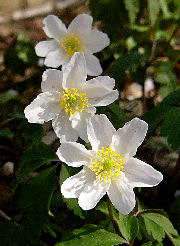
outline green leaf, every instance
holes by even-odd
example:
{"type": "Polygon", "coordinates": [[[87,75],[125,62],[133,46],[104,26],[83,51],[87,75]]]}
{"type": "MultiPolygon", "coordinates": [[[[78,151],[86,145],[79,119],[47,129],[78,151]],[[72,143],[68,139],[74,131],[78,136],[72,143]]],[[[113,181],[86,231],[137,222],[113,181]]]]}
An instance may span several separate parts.
{"type": "Polygon", "coordinates": [[[145,243],[142,245],[140,246],[163,246],[163,243],[159,242],[148,242],[146,243],[145,243]]]}
{"type": "Polygon", "coordinates": [[[129,121],[130,120],[128,116],[127,117],[125,113],[117,104],[113,103],[114,104],[108,105],[108,107],[116,116],[117,117],[121,120],[125,122],[129,121]]]}
{"type": "Polygon", "coordinates": [[[112,72],[113,76],[117,81],[118,82],[124,82],[126,79],[126,70],[128,70],[133,78],[134,78],[136,82],[138,79],[143,77],[141,73],[143,71],[143,67],[146,56],[138,53],[136,52],[131,52],[131,53],[120,56],[114,63],[112,67],[112,72]],[[137,79],[137,69],[140,69],[138,70],[139,74],[137,79]]]}
{"type": "Polygon", "coordinates": [[[160,214],[154,213],[145,213],[147,214],[142,214],[142,216],[144,219],[146,228],[148,233],[152,235],[154,239],[160,242],[165,235],[165,233],[166,233],[168,237],[172,242],[174,245],[178,245],[179,242],[180,244],[180,237],[179,237],[177,232],[174,228],[172,224],[168,218],[160,214]]]}
{"type": "Polygon", "coordinates": [[[153,240],[158,240],[156,241],[161,242],[164,237],[165,237],[165,233],[162,227],[160,226],[152,220],[148,218],[147,219],[145,214],[141,216],[145,219],[144,220],[145,226],[148,233],[150,235],[155,239],[153,240]]]}
{"type": "Polygon", "coordinates": [[[24,178],[30,173],[34,171],[41,166],[46,163],[53,160],[56,160],[57,158],[56,154],[55,154],[49,146],[44,143],[40,143],[39,145],[35,145],[29,148],[24,152],[20,163],[20,167],[18,170],[17,175],[18,173],[18,178],[14,183],[14,189],[18,188],[17,187],[24,178]]]}
{"type": "Polygon", "coordinates": [[[6,137],[12,139],[14,135],[14,133],[10,131],[5,129],[1,129],[0,132],[0,136],[2,137],[6,137]]]}
{"type": "Polygon", "coordinates": [[[78,237],[80,238],[75,238],[68,241],[58,243],[54,246],[92,246],[111,246],[124,243],[124,241],[121,237],[116,234],[109,232],[103,229],[98,229],[100,230],[97,230],[88,234],[82,235],[78,237]]]}
{"type": "Polygon", "coordinates": [[[42,125],[38,124],[29,124],[27,120],[23,120],[20,124],[17,129],[16,136],[16,142],[19,144],[23,144],[25,140],[28,145],[32,145],[40,143],[44,134],[44,131],[42,125]]]}
{"type": "Polygon", "coordinates": [[[148,7],[149,13],[151,24],[152,25],[154,25],[156,21],[159,14],[160,7],[159,0],[148,0],[148,7]]]}
{"type": "Polygon", "coordinates": [[[129,19],[131,24],[134,24],[136,17],[139,11],[139,1],[137,0],[124,0],[125,6],[128,12],[129,19]]]}
{"type": "Polygon", "coordinates": [[[180,147],[180,143],[178,137],[177,137],[179,133],[179,123],[180,113],[179,109],[180,105],[179,106],[180,98],[180,89],[178,89],[170,94],[155,108],[145,114],[143,118],[148,124],[149,125],[148,136],[151,136],[158,126],[159,127],[160,127],[161,134],[168,137],[168,142],[171,147],[175,150],[180,147]]]}
{"type": "Polygon", "coordinates": [[[136,217],[131,215],[124,215],[119,213],[119,218],[118,222],[119,228],[123,236],[129,243],[133,242],[133,241],[136,237],[138,233],[139,229],[138,221],[136,217]]]}
{"type": "Polygon", "coordinates": [[[11,243],[13,236],[15,232],[17,226],[14,222],[10,221],[1,221],[0,224],[0,238],[1,246],[3,246],[12,245],[9,243],[11,243]]]}
{"type": "Polygon", "coordinates": [[[12,99],[13,99],[17,96],[7,93],[9,92],[3,92],[5,93],[0,93],[0,103],[4,104],[5,103],[12,99]]]}
{"type": "MultiPolygon", "coordinates": [[[[68,199],[63,197],[63,199],[69,209],[73,211],[75,215],[77,215],[82,218],[84,218],[84,211],[79,207],[77,199],[73,199],[75,198],[68,199]]],[[[62,184],[65,180],[71,176],[76,174],[81,169],[77,168],[74,168],[70,167],[65,164],[62,164],[62,166],[60,176],[60,184],[62,184]]]]}
{"type": "Polygon", "coordinates": [[[168,143],[175,151],[180,145],[180,137],[179,139],[180,133],[180,108],[173,108],[167,115],[167,116],[163,122],[161,126],[161,132],[162,136],[167,136],[168,138],[168,143]]]}
{"type": "Polygon", "coordinates": [[[22,224],[21,223],[22,232],[24,232],[27,241],[34,243],[35,245],[38,244],[39,238],[43,227],[46,222],[47,224],[48,214],[51,199],[55,186],[56,167],[53,167],[43,170],[27,183],[17,195],[17,208],[23,211],[22,224]]]}
{"type": "Polygon", "coordinates": [[[168,1],[166,0],[160,0],[160,6],[162,10],[164,19],[168,19],[172,17],[172,14],[169,10],[168,5],[168,1]]]}

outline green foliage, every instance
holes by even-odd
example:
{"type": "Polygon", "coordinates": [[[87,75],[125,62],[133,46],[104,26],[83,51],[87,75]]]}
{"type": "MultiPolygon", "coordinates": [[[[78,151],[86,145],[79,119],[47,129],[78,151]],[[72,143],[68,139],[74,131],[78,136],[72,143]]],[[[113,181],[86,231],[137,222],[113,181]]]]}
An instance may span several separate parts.
{"type": "Polygon", "coordinates": [[[33,179],[28,182],[18,193],[16,197],[17,201],[16,206],[18,210],[21,210],[21,214],[19,216],[20,219],[16,219],[17,222],[11,221],[5,222],[1,222],[0,226],[3,230],[0,229],[0,238],[2,246],[7,246],[14,245],[12,246],[26,245],[24,246],[33,245],[39,245],[41,231],[48,218],[48,214],[50,202],[55,185],[55,174],[56,168],[54,167],[45,170],[36,175],[33,179]]]}
{"type": "Polygon", "coordinates": [[[180,141],[178,137],[179,133],[180,135],[179,129],[180,129],[179,125],[180,115],[179,105],[180,99],[180,88],[169,95],[155,108],[148,112],[144,115],[144,119],[149,125],[148,136],[151,136],[157,128],[158,126],[160,129],[160,131],[163,136],[167,136],[168,138],[168,142],[173,149],[176,150],[180,145],[180,141]]]}
{"type": "Polygon", "coordinates": [[[176,77],[172,70],[173,68],[170,63],[171,62],[160,62],[157,66],[155,72],[155,81],[161,84],[161,86],[159,90],[159,93],[162,97],[163,98],[167,96],[168,94],[172,92],[178,88],[176,77]]]}
{"type": "Polygon", "coordinates": [[[34,44],[30,41],[26,40],[24,36],[20,35],[19,35],[16,42],[11,45],[6,51],[4,55],[4,62],[6,69],[10,69],[13,73],[23,75],[27,67],[33,64],[36,64],[38,59],[35,53],[34,48],[34,44]]]}
{"type": "MultiPolygon", "coordinates": [[[[85,230],[80,229],[79,231],[75,230],[76,237],[70,240],[68,240],[64,242],[57,243],[56,246],[73,246],[77,245],[82,246],[100,246],[98,245],[105,246],[112,246],[116,244],[120,244],[124,243],[124,241],[121,237],[116,234],[109,232],[103,229],[96,229],[95,231],[91,232],[92,231],[85,230]]],[[[94,226],[93,229],[94,230],[94,226]]]]}
{"type": "Polygon", "coordinates": [[[134,24],[137,14],[139,11],[139,1],[137,0],[125,0],[124,3],[125,1],[125,6],[128,12],[129,19],[131,24],[134,24]]]}
{"type": "Polygon", "coordinates": [[[147,232],[150,235],[156,240],[160,242],[161,242],[164,237],[165,237],[165,233],[167,234],[168,238],[172,241],[173,245],[180,245],[180,237],[179,237],[177,232],[174,228],[172,224],[167,217],[164,216],[160,214],[150,213],[146,213],[142,214],[142,218],[143,217],[147,232]]]}
{"type": "Polygon", "coordinates": [[[159,12],[160,8],[159,0],[148,0],[148,5],[149,13],[151,24],[152,25],[154,25],[158,17],[159,12]]]}
{"type": "Polygon", "coordinates": [[[134,216],[130,215],[126,216],[127,215],[123,215],[119,213],[119,217],[118,222],[119,228],[124,238],[130,243],[132,243],[136,237],[138,233],[139,229],[138,219],[134,216]]]}
{"type": "Polygon", "coordinates": [[[34,171],[41,166],[46,163],[53,160],[57,159],[57,157],[55,153],[51,150],[49,146],[48,146],[44,143],[41,142],[41,143],[30,147],[24,152],[21,160],[19,169],[18,170],[18,178],[14,183],[14,188],[16,188],[19,183],[30,173],[34,171]]]}
{"type": "Polygon", "coordinates": [[[121,83],[125,81],[126,80],[127,72],[128,70],[131,75],[132,79],[135,79],[135,81],[139,80],[141,82],[143,78],[143,68],[146,57],[145,55],[140,54],[136,52],[131,52],[131,53],[120,56],[114,63],[112,68],[112,72],[113,76],[116,80],[116,83],[121,83]]]}

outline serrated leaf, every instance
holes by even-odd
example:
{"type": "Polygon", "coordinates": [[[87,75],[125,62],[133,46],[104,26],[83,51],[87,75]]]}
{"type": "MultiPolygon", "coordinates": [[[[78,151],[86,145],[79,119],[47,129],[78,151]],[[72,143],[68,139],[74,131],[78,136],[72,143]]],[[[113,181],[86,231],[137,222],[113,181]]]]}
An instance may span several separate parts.
{"type": "Polygon", "coordinates": [[[153,240],[158,240],[156,241],[161,242],[164,237],[165,237],[165,233],[162,227],[160,226],[152,220],[148,218],[147,219],[145,215],[142,215],[142,216],[144,219],[145,226],[148,233],[150,235],[155,239],[153,240]]]}
{"type": "Polygon", "coordinates": [[[177,232],[174,228],[172,224],[168,218],[160,214],[150,213],[145,213],[147,214],[142,214],[143,219],[144,218],[147,231],[152,234],[153,238],[158,241],[161,241],[164,236],[164,233],[166,233],[169,238],[173,243],[174,245],[178,245],[179,242],[180,244],[180,237],[179,237],[177,232]],[[157,233],[158,231],[159,233],[159,234],[157,233]]]}
{"type": "Polygon", "coordinates": [[[148,0],[148,7],[149,13],[151,24],[152,25],[154,25],[156,21],[159,14],[160,7],[159,0],[148,0]]]}
{"type": "Polygon", "coordinates": [[[116,234],[109,232],[103,229],[98,229],[100,230],[97,230],[88,234],[83,235],[68,241],[58,243],[54,246],[92,246],[111,246],[124,243],[124,241],[121,237],[116,234]]]}
{"type": "Polygon", "coordinates": [[[18,188],[17,187],[24,178],[30,173],[34,171],[41,166],[49,161],[51,161],[57,159],[57,157],[56,155],[50,147],[44,143],[40,143],[39,145],[35,145],[29,148],[24,152],[20,163],[20,167],[18,170],[17,175],[18,173],[18,178],[14,183],[14,189],[18,188]]]}
{"type": "MultiPolygon", "coordinates": [[[[84,217],[83,213],[84,214],[83,210],[79,207],[77,199],[71,198],[72,199],[67,199],[63,197],[63,199],[69,209],[73,211],[75,215],[77,215],[81,217],[81,218],[85,218],[84,217]]],[[[65,180],[71,176],[76,174],[80,169],[78,168],[73,168],[68,166],[64,164],[62,164],[62,166],[60,176],[60,184],[62,184],[65,180]]]]}
{"type": "Polygon", "coordinates": [[[119,218],[118,223],[120,231],[125,239],[130,243],[135,239],[138,233],[139,229],[138,221],[136,217],[131,215],[124,215],[119,213],[119,218]]]}
{"type": "Polygon", "coordinates": [[[124,0],[125,6],[128,12],[129,19],[131,24],[134,24],[136,17],[139,11],[139,1],[137,0],[124,0]]]}

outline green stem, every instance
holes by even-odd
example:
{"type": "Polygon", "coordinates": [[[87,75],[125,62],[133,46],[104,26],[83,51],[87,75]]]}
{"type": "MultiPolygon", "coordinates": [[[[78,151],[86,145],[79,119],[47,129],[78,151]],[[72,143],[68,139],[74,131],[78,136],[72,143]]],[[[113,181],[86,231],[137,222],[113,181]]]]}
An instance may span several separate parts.
{"type": "Polygon", "coordinates": [[[111,220],[115,230],[116,234],[117,234],[122,237],[122,235],[119,229],[119,227],[116,221],[113,216],[111,204],[111,202],[108,196],[107,197],[107,203],[109,214],[109,216],[111,220]]]}

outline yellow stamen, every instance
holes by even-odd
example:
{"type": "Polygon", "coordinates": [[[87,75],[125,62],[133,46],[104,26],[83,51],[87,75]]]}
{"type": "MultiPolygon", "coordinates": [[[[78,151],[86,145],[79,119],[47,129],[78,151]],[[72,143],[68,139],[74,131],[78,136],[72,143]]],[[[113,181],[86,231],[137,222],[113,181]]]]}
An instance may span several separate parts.
{"type": "Polygon", "coordinates": [[[81,42],[78,33],[71,32],[73,33],[69,34],[65,35],[67,36],[61,37],[61,47],[66,51],[67,55],[67,56],[71,56],[75,53],[73,52],[79,52],[85,50],[83,47],[84,45],[85,44],[81,42]]]}
{"type": "Polygon", "coordinates": [[[88,102],[88,100],[86,96],[86,93],[80,93],[80,87],[78,90],[74,88],[70,88],[72,89],[63,89],[62,93],[62,97],[60,98],[60,102],[59,104],[64,110],[67,116],[69,112],[69,116],[70,115],[74,114],[76,110],[77,111],[82,112],[84,109],[89,107],[88,102]]]}
{"type": "Polygon", "coordinates": [[[104,182],[111,179],[114,180],[116,176],[118,176],[121,170],[121,169],[125,168],[123,166],[123,160],[124,156],[120,156],[120,155],[115,153],[115,151],[110,148],[111,147],[105,148],[102,147],[99,151],[98,149],[98,153],[94,155],[94,158],[90,157],[91,163],[88,167],[95,173],[97,179],[104,181],[104,182]]]}

